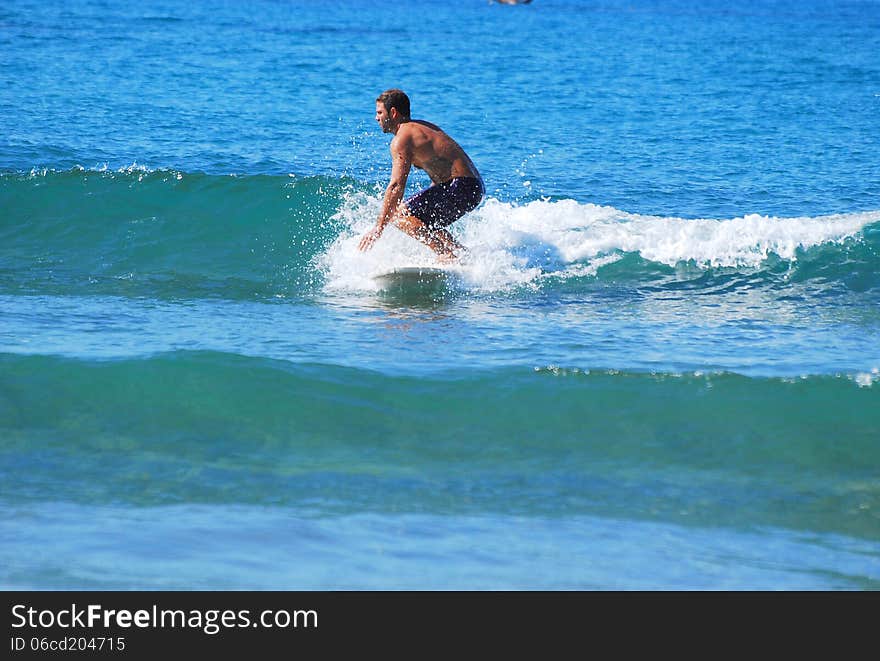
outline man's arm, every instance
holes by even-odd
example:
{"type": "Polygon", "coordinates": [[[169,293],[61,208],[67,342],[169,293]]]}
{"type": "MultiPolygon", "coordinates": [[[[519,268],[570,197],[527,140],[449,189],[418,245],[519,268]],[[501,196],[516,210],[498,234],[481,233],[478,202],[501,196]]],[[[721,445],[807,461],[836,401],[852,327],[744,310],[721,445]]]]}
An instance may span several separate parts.
{"type": "Polygon", "coordinates": [[[403,198],[412,164],[412,142],[408,135],[399,135],[391,143],[392,165],[392,171],[390,180],[384,196],[382,209],[380,213],[375,227],[364,236],[358,246],[361,251],[368,250],[381,235],[387,225],[391,221],[403,198]]]}

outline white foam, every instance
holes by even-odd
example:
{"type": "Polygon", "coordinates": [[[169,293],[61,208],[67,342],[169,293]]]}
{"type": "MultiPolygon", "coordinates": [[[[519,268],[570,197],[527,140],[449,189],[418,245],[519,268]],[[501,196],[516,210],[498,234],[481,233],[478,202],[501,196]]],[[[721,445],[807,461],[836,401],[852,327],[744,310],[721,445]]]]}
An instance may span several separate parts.
{"type": "MultiPolygon", "coordinates": [[[[451,227],[452,233],[470,250],[460,269],[464,286],[478,290],[496,290],[537,283],[544,276],[564,277],[594,275],[598,269],[621,258],[625,253],[637,253],[648,260],[670,266],[684,262],[703,267],[756,267],[773,255],[794,262],[798,250],[826,243],[838,243],[858,234],[868,224],[880,221],[880,211],[809,217],[781,218],[752,214],[730,219],[689,219],[631,214],[614,208],[581,203],[573,200],[539,200],[520,205],[489,198],[482,206],[451,227]]],[[[375,290],[372,274],[400,265],[435,265],[433,252],[390,226],[371,250],[363,254],[356,249],[361,236],[373,226],[381,204],[380,194],[350,193],[334,219],[343,221],[347,228],[318,260],[318,266],[325,272],[328,289],[375,290]]]]}
{"type": "MultiPolygon", "coordinates": [[[[316,266],[326,274],[326,288],[333,290],[377,290],[378,285],[371,276],[400,266],[437,266],[436,257],[431,250],[393,227],[388,227],[372,249],[362,253],[357,248],[362,236],[374,225],[381,207],[381,198],[360,192],[346,194],[343,204],[334,219],[343,221],[346,228],[323,254],[318,257],[316,266]]],[[[530,282],[541,273],[540,268],[528,267],[526,259],[512,254],[503,240],[506,234],[486,224],[485,219],[479,210],[470,217],[456,224],[452,231],[469,249],[468,255],[454,268],[458,275],[457,284],[469,289],[498,290],[530,282]]]]}
{"type": "Polygon", "coordinates": [[[880,382],[880,368],[875,367],[869,372],[858,373],[854,377],[855,383],[860,387],[870,387],[875,383],[880,382]]]}

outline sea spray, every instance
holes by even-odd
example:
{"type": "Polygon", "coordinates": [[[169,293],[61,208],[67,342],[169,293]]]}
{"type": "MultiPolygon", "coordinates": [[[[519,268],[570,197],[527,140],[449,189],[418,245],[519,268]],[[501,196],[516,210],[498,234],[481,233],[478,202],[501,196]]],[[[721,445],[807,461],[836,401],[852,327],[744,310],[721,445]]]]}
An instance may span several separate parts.
{"type": "MultiPolygon", "coordinates": [[[[719,269],[752,271],[776,267],[781,260],[792,270],[805,253],[818,247],[838,247],[826,256],[833,261],[847,242],[862,241],[862,230],[880,222],[880,211],[810,217],[775,218],[751,214],[729,219],[689,219],[632,214],[617,209],[566,199],[553,201],[545,199],[516,205],[491,198],[450,228],[454,235],[469,249],[459,265],[467,287],[473,292],[506,290],[525,285],[537,286],[543,280],[597,275],[600,270],[627,255],[635,255],[648,262],[670,268],[683,266],[703,272],[719,269]]],[[[335,219],[346,227],[329,248],[315,262],[326,274],[328,289],[376,290],[371,274],[399,266],[435,264],[435,256],[427,248],[391,227],[368,254],[357,251],[359,237],[372,226],[381,207],[381,198],[362,191],[344,198],[335,219]]],[[[867,267],[877,273],[880,268],[880,257],[867,267]]]]}

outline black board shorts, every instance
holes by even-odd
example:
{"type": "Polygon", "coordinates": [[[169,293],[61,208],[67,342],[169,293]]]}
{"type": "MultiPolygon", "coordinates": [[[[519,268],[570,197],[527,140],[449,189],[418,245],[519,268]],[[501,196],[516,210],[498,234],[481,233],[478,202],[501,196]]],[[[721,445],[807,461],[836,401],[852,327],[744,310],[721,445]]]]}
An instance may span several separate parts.
{"type": "Polygon", "coordinates": [[[446,227],[477,206],[483,198],[485,191],[482,181],[474,177],[458,177],[442,183],[432,185],[407,199],[405,203],[410,213],[417,218],[429,229],[434,229],[446,227]]]}

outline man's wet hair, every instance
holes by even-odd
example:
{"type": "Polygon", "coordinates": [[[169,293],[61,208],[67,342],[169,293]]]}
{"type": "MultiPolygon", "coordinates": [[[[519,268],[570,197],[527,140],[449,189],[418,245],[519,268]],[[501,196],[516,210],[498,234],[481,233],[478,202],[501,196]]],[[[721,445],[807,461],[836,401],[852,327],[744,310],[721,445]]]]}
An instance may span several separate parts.
{"type": "Polygon", "coordinates": [[[383,104],[387,112],[390,112],[392,108],[396,108],[402,117],[406,119],[410,119],[410,101],[406,93],[399,89],[389,89],[382,93],[376,100],[383,104]]]}

